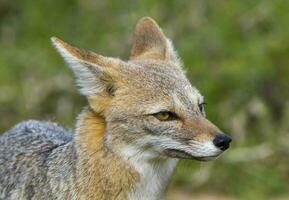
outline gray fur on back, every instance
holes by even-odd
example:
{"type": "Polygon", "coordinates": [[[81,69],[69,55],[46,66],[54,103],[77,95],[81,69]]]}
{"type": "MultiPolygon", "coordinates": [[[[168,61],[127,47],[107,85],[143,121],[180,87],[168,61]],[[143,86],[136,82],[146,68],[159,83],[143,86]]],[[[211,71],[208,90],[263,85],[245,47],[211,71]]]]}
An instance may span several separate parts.
{"type": "Polygon", "coordinates": [[[57,199],[57,192],[62,191],[69,190],[69,182],[73,180],[73,174],[75,166],[75,157],[76,155],[73,142],[73,136],[72,132],[54,123],[30,120],[30,121],[21,122],[0,137],[0,199],[57,199]],[[64,183],[56,186],[52,184],[56,179],[60,183],[64,183]]]}

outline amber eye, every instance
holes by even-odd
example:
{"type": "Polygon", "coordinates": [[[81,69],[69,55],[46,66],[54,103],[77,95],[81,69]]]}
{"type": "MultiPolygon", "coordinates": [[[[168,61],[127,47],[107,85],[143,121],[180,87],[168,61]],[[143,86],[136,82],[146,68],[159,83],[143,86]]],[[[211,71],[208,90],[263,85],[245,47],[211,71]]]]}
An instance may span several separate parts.
{"type": "Polygon", "coordinates": [[[163,111],[159,112],[152,115],[155,116],[158,120],[163,121],[167,121],[176,120],[178,118],[176,114],[172,112],[168,111],[163,111]]]}

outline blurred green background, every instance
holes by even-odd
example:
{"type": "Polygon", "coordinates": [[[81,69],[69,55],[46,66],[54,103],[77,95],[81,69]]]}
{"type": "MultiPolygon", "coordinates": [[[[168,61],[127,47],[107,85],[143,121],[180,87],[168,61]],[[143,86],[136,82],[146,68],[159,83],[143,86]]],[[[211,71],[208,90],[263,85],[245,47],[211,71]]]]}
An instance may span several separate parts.
{"type": "Polygon", "coordinates": [[[36,119],[57,121],[67,127],[73,128],[76,116],[87,101],[77,93],[72,74],[50,43],[50,36],[57,36],[78,46],[94,50],[104,55],[129,59],[132,30],[137,20],[144,16],[150,16],[156,19],[166,34],[172,39],[179,54],[183,60],[190,80],[197,86],[206,98],[208,118],[235,138],[231,149],[216,161],[205,163],[193,161],[182,161],[176,172],[168,196],[172,199],[289,199],[289,1],[283,0],[230,0],[179,0],[155,1],[151,0],[141,1],[134,0],[120,1],[88,0],[0,0],[0,132],[4,132],[19,121],[32,118],[36,119]]]}

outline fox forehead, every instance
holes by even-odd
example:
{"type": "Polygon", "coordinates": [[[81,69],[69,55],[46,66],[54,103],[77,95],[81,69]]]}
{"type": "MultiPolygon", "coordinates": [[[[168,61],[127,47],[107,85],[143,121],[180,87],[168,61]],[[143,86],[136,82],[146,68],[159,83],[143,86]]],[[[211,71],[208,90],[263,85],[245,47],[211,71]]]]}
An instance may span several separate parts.
{"type": "Polygon", "coordinates": [[[175,106],[177,109],[182,111],[189,110],[194,110],[195,105],[196,105],[200,104],[204,102],[204,98],[200,93],[197,88],[193,87],[190,85],[186,85],[181,92],[183,93],[180,93],[180,91],[173,93],[173,98],[175,106]]]}
{"type": "Polygon", "coordinates": [[[175,89],[179,86],[184,87],[184,86],[188,87],[190,84],[180,66],[176,65],[173,63],[169,62],[146,60],[147,61],[130,62],[126,65],[124,73],[126,74],[126,80],[137,86],[143,86],[147,88],[153,87],[154,89],[161,88],[167,90],[171,90],[175,89]]]}
{"type": "Polygon", "coordinates": [[[124,84],[120,88],[124,88],[126,96],[126,102],[134,103],[146,105],[146,111],[151,113],[160,111],[161,110],[192,110],[195,105],[203,101],[203,97],[195,87],[193,87],[186,77],[181,67],[169,62],[149,61],[140,61],[138,62],[128,62],[128,65],[124,66],[122,71],[124,75],[124,84]],[[133,100],[131,102],[127,99],[133,100]]]}

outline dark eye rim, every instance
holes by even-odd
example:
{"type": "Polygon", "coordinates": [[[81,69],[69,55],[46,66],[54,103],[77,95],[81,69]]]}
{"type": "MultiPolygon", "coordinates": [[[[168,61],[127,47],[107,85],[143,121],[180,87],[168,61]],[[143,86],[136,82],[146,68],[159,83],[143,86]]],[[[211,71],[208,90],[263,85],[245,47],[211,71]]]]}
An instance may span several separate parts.
{"type": "Polygon", "coordinates": [[[152,116],[153,116],[159,120],[160,121],[171,121],[178,120],[179,118],[177,114],[171,111],[165,110],[163,110],[156,113],[153,113],[152,116]],[[169,114],[169,118],[165,120],[160,120],[157,116],[160,114],[169,114]]]}
{"type": "Polygon", "coordinates": [[[201,102],[203,103],[199,103],[198,106],[200,111],[203,112],[204,112],[204,109],[207,104],[206,102],[201,102]]]}

